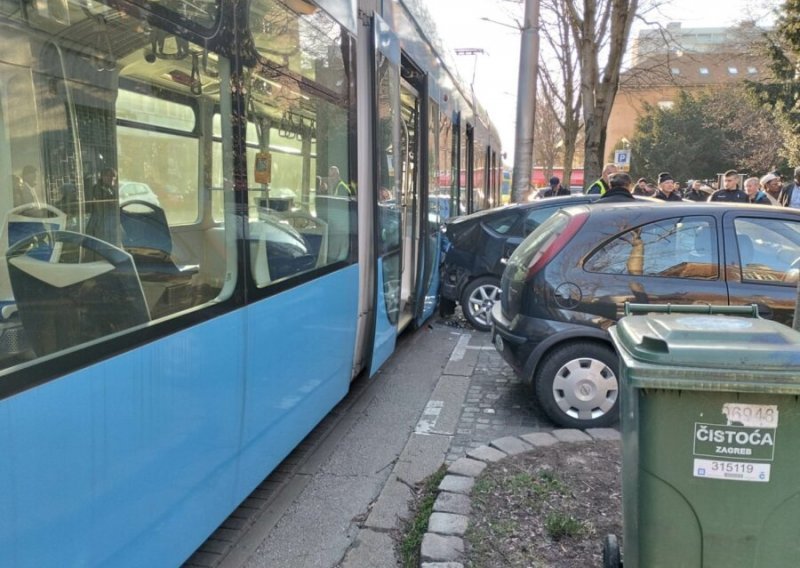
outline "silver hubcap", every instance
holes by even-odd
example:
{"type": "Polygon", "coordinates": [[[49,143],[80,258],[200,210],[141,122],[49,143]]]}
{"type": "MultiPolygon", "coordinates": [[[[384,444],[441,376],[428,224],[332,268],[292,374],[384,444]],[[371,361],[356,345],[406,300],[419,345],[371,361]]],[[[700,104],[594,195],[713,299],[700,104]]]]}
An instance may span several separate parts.
{"type": "Polygon", "coordinates": [[[601,361],[591,358],[578,358],[565,363],[557,372],[553,385],[553,392],[556,403],[565,414],[575,419],[586,420],[596,419],[608,413],[616,402],[618,395],[618,382],[613,370],[601,361]]]}
{"type": "Polygon", "coordinates": [[[490,325],[490,313],[495,302],[500,300],[500,288],[494,285],[487,284],[476,288],[469,297],[468,308],[471,316],[478,322],[484,325],[490,325]]]}

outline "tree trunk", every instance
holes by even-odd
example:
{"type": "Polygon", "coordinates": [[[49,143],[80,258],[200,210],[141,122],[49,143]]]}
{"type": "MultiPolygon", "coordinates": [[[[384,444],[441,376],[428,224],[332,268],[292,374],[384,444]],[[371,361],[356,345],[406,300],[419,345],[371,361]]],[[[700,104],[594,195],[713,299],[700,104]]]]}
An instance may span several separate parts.
{"type": "Polygon", "coordinates": [[[630,33],[631,25],[638,8],[638,0],[582,0],[582,10],[577,5],[579,0],[565,0],[571,22],[573,34],[580,56],[581,78],[581,91],[583,103],[585,134],[585,150],[584,163],[585,181],[587,185],[600,176],[604,161],[604,150],[607,124],[619,83],[620,68],[630,33]],[[601,54],[607,60],[601,72],[599,59],[601,54]]]}

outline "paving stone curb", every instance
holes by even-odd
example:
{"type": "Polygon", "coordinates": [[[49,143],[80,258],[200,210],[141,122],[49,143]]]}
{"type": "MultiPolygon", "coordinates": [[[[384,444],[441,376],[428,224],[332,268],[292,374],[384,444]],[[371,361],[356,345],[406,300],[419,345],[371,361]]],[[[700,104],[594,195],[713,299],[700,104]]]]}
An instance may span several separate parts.
{"type": "Polygon", "coordinates": [[[476,478],[489,463],[499,461],[509,456],[518,455],[537,447],[546,447],[561,443],[570,443],[600,440],[620,440],[619,430],[612,428],[596,428],[583,431],[574,429],[562,429],[549,432],[533,432],[525,435],[500,438],[469,452],[467,457],[450,464],[446,475],[440,483],[437,497],[420,552],[420,568],[463,568],[464,553],[466,546],[463,537],[467,529],[470,509],[469,497],[476,478]]]}

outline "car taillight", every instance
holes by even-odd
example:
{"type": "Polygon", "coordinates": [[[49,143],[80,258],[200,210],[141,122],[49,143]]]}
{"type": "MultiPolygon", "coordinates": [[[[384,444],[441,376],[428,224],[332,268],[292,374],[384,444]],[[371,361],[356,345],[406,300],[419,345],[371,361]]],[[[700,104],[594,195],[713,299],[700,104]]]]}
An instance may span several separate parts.
{"type": "Polygon", "coordinates": [[[589,215],[588,212],[581,212],[571,216],[569,221],[566,225],[563,230],[551,234],[547,241],[538,248],[529,262],[527,271],[526,280],[529,280],[563,249],[565,245],[569,242],[587,220],[589,215]]]}

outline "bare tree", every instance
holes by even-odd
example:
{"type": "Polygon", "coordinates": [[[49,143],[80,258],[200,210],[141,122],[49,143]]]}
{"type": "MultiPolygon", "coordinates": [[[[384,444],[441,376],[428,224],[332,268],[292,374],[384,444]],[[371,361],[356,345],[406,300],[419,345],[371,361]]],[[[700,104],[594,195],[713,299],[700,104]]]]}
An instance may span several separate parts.
{"type": "MultiPolygon", "coordinates": [[[[539,69],[542,97],[546,107],[552,109],[561,129],[563,149],[563,184],[569,188],[578,138],[583,125],[581,117],[581,91],[577,86],[577,79],[579,72],[578,63],[579,59],[565,5],[566,0],[544,0],[542,4],[541,35],[549,46],[548,55],[541,58],[539,69]]],[[[540,145],[543,139],[536,137],[540,145]]]]}
{"type": "MultiPolygon", "coordinates": [[[[534,163],[542,166],[546,179],[552,176],[554,167],[562,153],[562,132],[561,121],[556,110],[551,106],[546,93],[548,85],[541,85],[537,93],[536,113],[534,120],[534,138],[536,142],[534,149],[534,163]]],[[[565,182],[565,186],[570,185],[565,182]]]]}
{"type": "Polygon", "coordinates": [[[585,157],[584,168],[587,181],[598,178],[603,166],[606,128],[619,83],[620,70],[630,34],[631,26],[639,5],[639,0],[563,0],[568,13],[574,40],[578,48],[580,62],[581,90],[585,131],[585,157]],[[601,57],[605,62],[601,69],[601,57]]]}

